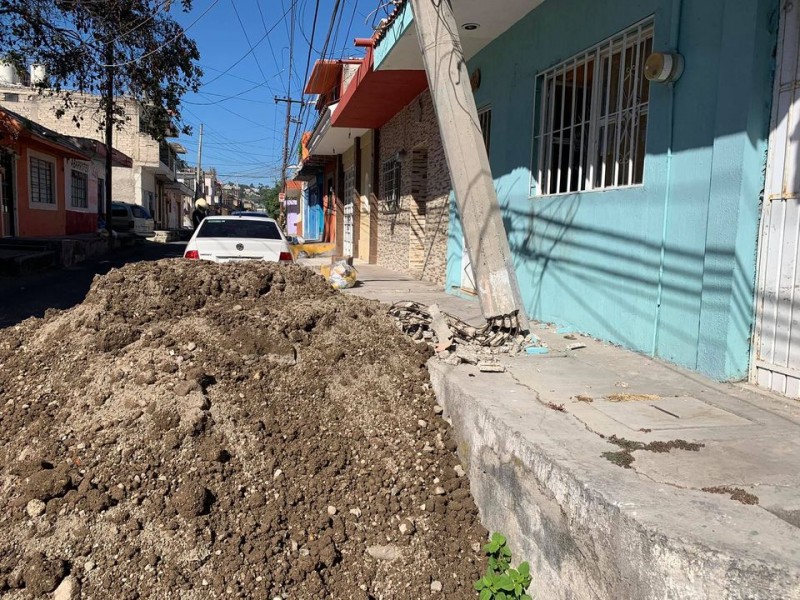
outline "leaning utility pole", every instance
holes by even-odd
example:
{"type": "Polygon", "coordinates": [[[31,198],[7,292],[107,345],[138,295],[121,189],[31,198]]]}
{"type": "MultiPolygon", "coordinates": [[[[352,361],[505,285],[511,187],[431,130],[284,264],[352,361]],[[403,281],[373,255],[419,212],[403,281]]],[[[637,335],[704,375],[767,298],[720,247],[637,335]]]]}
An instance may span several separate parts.
{"type": "Polygon", "coordinates": [[[107,42],[105,48],[106,71],[105,114],[105,217],[106,231],[108,235],[110,250],[114,247],[112,220],[112,177],[113,155],[114,76],[114,61],[113,40],[107,42]]]}
{"type": "Polygon", "coordinates": [[[474,273],[483,316],[488,319],[516,314],[520,329],[528,330],[529,326],[515,272],[507,236],[501,215],[486,150],[483,140],[467,68],[450,0],[411,0],[419,43],[440,130],[465,240],[474,273]]]}
{"type": "Polygon", "coordinates": [[[195,202],[201,195],[201,177],[202,171],[201,166],[202,154],[203,132],[204,125],[202,122],[200,125],[199,137],[197,162],[196,171],[196,182],[194,198],[195,202]]]}

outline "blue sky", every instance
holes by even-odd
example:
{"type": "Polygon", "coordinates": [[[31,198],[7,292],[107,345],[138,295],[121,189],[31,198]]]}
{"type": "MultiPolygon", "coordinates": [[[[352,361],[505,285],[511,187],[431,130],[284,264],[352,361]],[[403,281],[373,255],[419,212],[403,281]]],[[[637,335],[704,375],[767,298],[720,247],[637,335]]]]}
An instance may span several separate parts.
{"type": "MultiPolygon", "coordinates": [[[[181,136],[178,141],[189,151],[184,158],[192,165],[196,164],[200,122],[204,123],[202,167],[216,167],[219,179],[270,185],[280,177],[286,104],[275,104],[274,96],[300,98],[303,86],[316,0],[195,0],[192,12],[182,13],[173,5],[172,13],[197,43],[201,55],[200,64],[204,71],[203,85],[198,94],[189,93],[184,97],[183,117],[193,128],[192,136],[181,136]],[[289,80],[289,33],[292,2],[296,11],[294,56],[291,84],[289,80]],[[253,45],[254,51],[243,59],[253,45]]],[[[326,54],[327,58],[360,57],[364,53],[352,45],[353,38],[371,36],[375,24],[386,14],[385,0],[340,0],[337,19],[326,54]]],[[[335,0],[319,0],[319,10],[311,57],[311,67],[319,57],[329,28],[335,0]]],[[[305,111],[307,128],[313,127],[315,112],[311,106],[305,111]]],[[[290,150],[290,164],[296,162],[296,144],[290,150]]],[[[300,105],[293,105],[293,117],[299,116],[300,105]]],[[[291,125],[290,144],[298,126],[291,125]]]]}

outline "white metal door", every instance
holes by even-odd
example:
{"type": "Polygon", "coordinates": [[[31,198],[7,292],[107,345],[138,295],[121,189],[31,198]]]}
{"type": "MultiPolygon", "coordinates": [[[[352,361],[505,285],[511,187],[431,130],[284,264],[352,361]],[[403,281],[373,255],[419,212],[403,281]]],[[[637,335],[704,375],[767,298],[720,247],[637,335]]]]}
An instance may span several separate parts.
{"type": "Polygon", "coordinates": [[[756,323],[751,362],[751,381],[776,392],[800,398],[800,305],[800,235],[800,100],[800,4],[793,0],[783,0],[778,45],[778,54],[768,159],[759,241],[759,264],[756,306],[756,323]]]}
{"type": "Polygon", "coordinates": [[[344,174],[344,225],[343,252],[345,256],[353,256],[354,248],[353,249],[354,229],[354,216],[355,178],[354,168],[350,167],[344,174]]]}

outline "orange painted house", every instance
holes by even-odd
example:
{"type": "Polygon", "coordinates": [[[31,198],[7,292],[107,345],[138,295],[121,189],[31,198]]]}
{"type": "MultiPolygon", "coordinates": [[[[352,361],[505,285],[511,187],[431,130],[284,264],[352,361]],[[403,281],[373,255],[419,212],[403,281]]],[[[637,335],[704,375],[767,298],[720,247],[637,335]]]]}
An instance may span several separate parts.
{"type": "MultiPolygon", "coordinates": [[[[97,228],[98,210],[102,210],[104,146],[92,140],[63,136],[7,109],[0,107],[0,237],[50,237],[94,232],[97,228]]],[[[131,167],[131,158],[114,151],[114,165],[131,167]]]]}

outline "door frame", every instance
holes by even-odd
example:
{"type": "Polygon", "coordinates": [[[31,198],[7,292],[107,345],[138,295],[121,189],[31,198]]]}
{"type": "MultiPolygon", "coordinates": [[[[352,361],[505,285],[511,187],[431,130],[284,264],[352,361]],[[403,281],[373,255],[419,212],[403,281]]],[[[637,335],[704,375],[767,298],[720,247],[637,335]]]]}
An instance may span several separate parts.
{"type": "Polygon", "coordinates": [[[7,171],[3,176],[3,182],[0,186],[0,210],[4,211],[6,204],[9,208],[8,213],[3,213],[2,231],[0,229],[0,237],[16,237],[18,230],[18,216],[17,179],[16,175],[17,165],[17,159],[15,155],[12,151],[5,149],[0,149],[1,160],[8,160],[8,167],[7,171]],[[8,199],[5,198],[3,190],[7,187],[8,191],[8,199]],[[8,223],[6,223],[6,215],[8,215],[8,223]],[[9,233],[5,234],[7,226],[9,233]]]}

